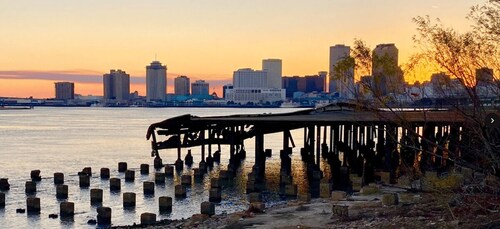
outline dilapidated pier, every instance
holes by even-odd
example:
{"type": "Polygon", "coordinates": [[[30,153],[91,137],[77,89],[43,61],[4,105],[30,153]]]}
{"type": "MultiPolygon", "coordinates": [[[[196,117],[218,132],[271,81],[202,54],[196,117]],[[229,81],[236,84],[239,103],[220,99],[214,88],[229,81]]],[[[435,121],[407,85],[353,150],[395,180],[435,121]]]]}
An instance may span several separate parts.
{"type": "MultiPolygon", "coordinates": [[[[249,176],[247,187],[247,192],[260,191],[264,177],[266,165],[266,156],[272,152],[264,148],[264,139],[266,134],[283,133],[283,146],[280,151],[281,167],[281,180],[283,185],[291,184],[290,180],[292,148],[298,147],[290,131],[302,128],[304,141],[300,152],[303,161],[307,164],[307,173],[312,197],[319,196],[320,182],[327,182],[330,190],[350,190],[353,174],[360,178],[361,185],[370,183],[377,179],[384,179],[388,182],[394,182],[397,168],[401,165],[408,167],[418,167],[421,171],[444,168],[453,164],[454,160],[464,154],[464,149],[460,147],[461,143],[468,141],[467,134],[466,116],[458,111],[448,110],[391,110],[371,109],[347,103],[337,103],[317,109],[311,109],[288,113],[278,114],[237,115],[209,117],[196,117],[189,114],[168,119],[150,126],[147,133],[147,138],[152,140],[153,155],[157,162],[161,161],[159,151],[163,149],[177,149],[177,159],[175,163],[176,169],[182,169],[183,164],[181,152],[183,148],[201,147],[201,158],[199,167],[202,172],[215,161],[220,160],[221,145],[229,145],[229,155],[228,174],[234,173],[240,162],[246,155],[244,141],[251,138],[255,139],[255,164],[249,176]],[[332,176],[330,180],[324,181],[320,165],[321,157],[327,160],[332,176]],[[212,146],[217,146],[216,151],[212,154],[212,146]],[[167,140],[159,140],[160,136],[165,136],[167,140]]],[[[192,156],[188,153],[186,160],[192,160],[192,156]]],[[[293,190],[294,186],[283,188],[293,190]]]]}

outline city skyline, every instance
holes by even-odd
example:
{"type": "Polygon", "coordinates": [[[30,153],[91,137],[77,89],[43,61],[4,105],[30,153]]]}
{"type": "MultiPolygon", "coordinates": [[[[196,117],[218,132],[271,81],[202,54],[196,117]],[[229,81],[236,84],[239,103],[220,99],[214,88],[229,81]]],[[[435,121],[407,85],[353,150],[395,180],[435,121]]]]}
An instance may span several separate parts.
{"type": "MultiPolygon", "coordinates": [[[[122,69],[131,75],[131,91],[138,91],[142,95],[146,95],[144,64],[150,63],[156,53],[163,64],[170,66],[167,93],[173,93],[173,78],[179,75],[189,75],[192,80],[206,80],[217,93],[221,93],[222,85],[230,83],[233,70],[247,67],[257,69],[262,59],[278,58],[283,60],[283,76],[306,75],[328,70],[328,47],[337,44],[351,45],[355,38],[364,39],[372,48],[381,43],[395,43],[400,50],[400,63],[404,63],[412,52],[411,36],[417,32],[411,19],[416,16],[428,15],[441,18],[444,24],[462,30],[470,28],[465,18],[470,6],[484,1],[434,1],[428,0],[415,2],[384,1],[380,2],[360,1],[349,2],[335,1],[317,1],[313,4],[304,2],[288,1],[283,10],[283,0],[270,3],[257,1],[253,2],[177,2],[167,3],[154,1],[136,2],[130,1],[110,2],[72,3],[60,1],[40,2],[36,1],[0,2],[0,18],[5,36],[0,37],[3,54],[0,58],[0,96],[35,97],[53,97],[53,83],[57,81],[74,81],[76,94],[103,94],[98,78],[111,69],[122,69]],[[193,17],[178,17],[187,13],[193,17]],[[114,18],[116,12],[123,16],[114,18]]],[[[430,78],[429,74],[416,79],[421,80],[430,78]]]]}

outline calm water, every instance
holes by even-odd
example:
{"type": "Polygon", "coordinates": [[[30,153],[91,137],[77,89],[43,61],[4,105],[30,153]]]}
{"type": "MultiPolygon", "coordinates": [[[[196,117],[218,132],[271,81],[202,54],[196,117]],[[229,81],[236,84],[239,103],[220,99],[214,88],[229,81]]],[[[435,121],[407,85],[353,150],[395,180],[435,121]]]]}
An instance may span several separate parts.
{"type": "MultiPolygon", "coordinates": [[[[162,196],[173,196],[174,186],[180,183],[180,173],[173,178],[167,178],[166,184],[161,186],[157,185],[154,197],[145,197],[142,192],[142,182],[154,180],[150,144],[145,138],[147,127],[152,123],[187,113],[199,116],[208,116],[253,113],[280,113],[293,111],[297,109],[245,109],[223,108],[166,108],[156,109],[134,108],[36,108],[32,110],[8,110],[0,111],[0,177],[9,179],[11,190],[6,193],[6,207],[0,210],[1,228],[38,228],[93,227],[86,224],[88,220],[97,218],[96,207],[90,206],[90,188],[102,188],[104,192],[104,206],[112,207],[112,225],[127,225],[140,222],[140,214],[144,212],[157,213],[157,219],[176,219],[185,218],[200,212],[200,202],[208,200],[209,176],[205,176],[203,182],[194,184],[188,189],[187,198],[182,200],[174,199],[172,214],[158,215],[158,198],[162,196]],[[69,187],[69,196],[68,200],[75,203],[75,218],[70,222],[47,218],[50,213],[59,213],[59,202],[55,196],[55,187],[52,176],[54,172],[64,172],[65,182],[69,187]],[[30,170],[41,169],[42,181],[37,184],[37,197],[41,198],[41,215],[16,214],[16,208],[26,208],[26,195],[24,191],[25,181],[30,180],[30,170]],[[111,169],[111,177],[122,178],[122,190],[118,193],[109,193],[109,180],[100,180],[99,171],[103,166],[111,169]],[[79,189],[77,172],[85,167],[92,167],[93,175],[89,189],[79,189]],[[132,183],[124,183],[124,174],[117,173],[117,164],[122,161],[127,162],[129,169],[136,170],[136,180],[132,183]],[[122,196],[123,192],[135,192],[137,196],[137,207],[133,210],[124,210],[122,206],[122,196]],[[139,168],[141,163],[151,164],[150,175],[140,175],[139,168]]],[[[245,193],[246,176],[254,162],[254,143],[252,139],[245,141],[247,158],[244,162],[234,185],[223,189],[223,201],[216,206],[216,213],[240,211],[248,207],[245,193]]],[[[272,192],[278,190],[279,174],[279,157],[277,153],[282,147],[282,134],[265,136],[265,147],[273,149],[273,157],[267,159],[266,177],[268,189],[272,192]]],[[[299,148],[301,147],[303,134],[301,130],[291,132],[298,147],[294,149],[293,173],[298,175],[293,181],[299,184],[303,182],[299,175],[303,174],[303,166],[299,159],[299,148]]],[[[222,152],[221,165],[213,168],[210,174],[218,174],[219,167],[227,168],[228,156],[228,149],[223,147],[222,152]]],[[[173,163],[176,158],[176,150],[162,151],[160,153],[164,163],[173,163]]],[[[192,149],[196,166],[200,160],[200,147],[192,149]]],[[[278,203],[282,201],[272,194],[268,194],[269,204],[278,203]]],[[[185,166],[183,173],[191,173],[190,169],[185,166]]],[[[304,192],[305,187],[299,185],[299,192],[304,192]]]]}

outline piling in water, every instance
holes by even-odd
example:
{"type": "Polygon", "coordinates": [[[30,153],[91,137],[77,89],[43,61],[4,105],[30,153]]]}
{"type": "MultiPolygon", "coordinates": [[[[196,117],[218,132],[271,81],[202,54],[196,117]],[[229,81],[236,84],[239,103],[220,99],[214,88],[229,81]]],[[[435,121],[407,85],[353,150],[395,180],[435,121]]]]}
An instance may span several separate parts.
{"type": "Polygon", "coordinates": [[[72,202],[62,202],[60,205],[60,216],[63,217],[73,217],[74,215],[74,203],[72,202]]]}
{"type": "Polygon", "coordinates": [[[141,164],[140,167],[141,174],[144,175],[149,174],[149,164],[141,164]]]}
{"type": "Polygon", "coordinates": [[[121,189],[121,180],[118,178],[112,178],[108,181],[110,181],[110,191],[120,191],[121,189]]]}
{"type": "Polygon", "coordinates": [[[25,193],[28,194],[32,194],[36,193],[37,189],[36,188],[36,183],[32,181],[26,181],[25,186],[25,193]]]}
{"type": "Polygon", "coordinates": [[[163,163],[161,158],[158,156],[156,156],[154,160],[154,168],[157,169],[161,169],[163,167],[163,163]]]}
{"type": "Polygon", "coordinates": [[[39,198],[29,197],[31,198],[27,198],[26,202],[27,206],[27,212],[30,213],[35,214],[39,214],[41,209],[40,206],[40,198],[39,198]]]}
{"type": "Polygon", "coordinates": [[[60,184],[64,184],[64,174],[59,172],[55,173],[54,174],[54,184],[58,185],[60,184]]]}
{"type": "Polygon", "coordinates": [[[135,178],[135,171],[133,170],[127,170],[125,173],[125,181],[128,182],[134,182],[135,178]]]}
{"type": "Polygon", "coordinates": [[[155,187],[154,182],[144,182],[143,185],[143,191],[145,195],[154,195],[155,191],[155,187]]]}
{"type": "Polygon", "coordinates": [[[211,178],[210,183],[211,181],[211,188],[219,188],[221,187],[220,180],[219,178],[211,178]]]}
{"type": "Polygon", "coordinates": [[[89,176],[85,174],[80,174],[79,177],[79,184],[80,188],[88,188],[90,185],[90,176],[89,176]]]}
{"type": "Polygon", "coordinates": [[[155,183],[158,184],[164,184],[165,182],[165,173],[155,173],[155,183]]]}
{"type": "Polygon", "coordinates": [[[209,201],[211,202],[215,202],[217,203],[221,201],[221,193],[222,193],[220,188],[211,188],[209,192],[209,201]]]}
{"type": "Polygon", "coordinates": [[[92,171],[91,167],[86,167],[82,170],[82,174],[89,175],[87,176],[92,176],[92,171]]]}
{"type": "Polygon", "coordinates": [[[41,171],[39,170],[32,170],[30,174],[32,181],[41,181],[41,177],[40,175],[41,171]]]}
{"type": "Polygon", "coordinates": [[[175,188],[175,196],[178,197],[185,198],[186,196],[186,188],[182,185],[176,185],[175,188]]]}
{"type": "Polygon", "coordinates": [[[262,202],[262,194],[259,192],[253,192],[249,194],[248,195],[248,199],[250,203],[258,202],[262,202]]]}
{"type": "Polygon", "coordinates": [[[112,213],[112,209],[108,207],[100,207],[98,208],[97,209],[97,223],[100,225],[110,225],[111,223],[112,213]]]}
{"type": "Polygon", "coordinates": [[[123,207],[126,208],[132,208],[136,206],[136,194],[131,192],[125,192],[127,193],[123,193],[123,207]]]}
{"type": "Polygon", "coordinates": [[[101,168],[100,171],[100,175],[101,179],[109,179],[110,177],[110,169],[108,168],[101,168]]]}
{"type": "Polygon", "coordinates": [[[0,208],[4,208],[5,206],[5,193],[0,193],[0,208]]]}
{"type": "Polygon", "coordinates": [[[142,214],[141,215],[141,225],[152,225],[156,223],[156,214],[152,213],[144,213],[142,214]]]}
{"type": "Polygon", "coordinates": [[[215,214],[215,204],[211,202],[202,202],[201,205],[201,214],[205,214],[211,216],[215,214]]]}
{"type": "Polygon", "coordinates": [[[68,197],[68,185],[57,185],[56,188],[56,198],[61,199],[67,199],[68,197]]]}
{"type": "Polygon", "coordinates": [[[192,184],[192,177],[189,175],[182,175],[181,178],[181,183],[182,185],[186,185],[188,186],[192,184]]]}
{"type": "Polygon", "coordinates": [[[165,172],[166,176],[173,176],[174,172],[174,167],[171,165],[165,165],[165,172]]]}
{"type": "Polygon", "coordinates": [[[163,196],[159,198],[159,211],[163,213],[171,212],[172,210],[172,199],[171,197],[163,196]]]}
{"type": "Polygon", "coordinates": [[[90,192],[90,198],[91,204],[101,204],[103,201],[103,190],[101,189],[91,189],[90,192]]]}
{"type": "Polygon", "coordinates": [[[118,165],[118,172],[125,172],[127,169],[127,163],[125,162],[119,162],[118,165]]]}
{"type": "Polygon", "coordinates": [[[0,191],[6,191],[10,190],[10,185],[8,181],[8,178],[1,178],[0,181],[0,191]]]}

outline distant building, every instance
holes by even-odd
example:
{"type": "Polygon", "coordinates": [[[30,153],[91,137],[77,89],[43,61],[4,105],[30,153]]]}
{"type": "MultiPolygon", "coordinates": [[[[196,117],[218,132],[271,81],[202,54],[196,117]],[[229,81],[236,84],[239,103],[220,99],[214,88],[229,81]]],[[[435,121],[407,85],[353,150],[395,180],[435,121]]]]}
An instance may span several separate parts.
{"type": "Polygon", "coordinates": [[[231,84],[227,84],[223,86],[223,98],[226,99],[226,90],[231,89],[233,89],[233,85],[231,84]]]}
{"type": "Polygon", "coordinates": [[[198,95],[209,95],[209,84],[203,80],[198,80],[191,84],[191,91],[193,96],[198,95]]]}
{"type": "Polygon", "coordinates": [[[494,82],[494,73],[493,69],[488,68],[484,67],[485,68],[476,69],[476,83],[479,84],[490,84],[494,82]]]}
{"type": "Polygon", "coordinates": [[[350,48],[351,47],[339,44],[331,47],[330,46],[329,64],[329,93],[338,93],[339,97],[346,98],[352,98],[354,90],[354,65],[352,68],[344,69],[340,72],[336,69],[338,62],[347,58],[350,57],[350,48]]]}
{"type": "Polygon", "coordinates": [[[262,104],[279,102],[285,100],[285,89],[257,88],[234,88],[226,90],[226,100],[241,104],[243,105],[248,104],[262,104]]]}
{"type": "Polygon", "coordinates": [[[267,72],[265,71],[254,70],[249,68],[244,68],[233,72],[233,84],[234,88],[267,88],[267,72]]]}
{"type": "Polygon", "coordinates": [[[372,74],[374,78],[375,85],[374,86],[374,91],[376,95],[386,95],[390,93],[402,93],[404,89],[404,77],[402,72],[398,65],[398,50],[394,44],[380,44],[373,50],[372,57],[372,74]]]}
{"type": "Polygon", "coordinates": [[[159,61],[154,61],[148,66],[146,66],[146,99],[148,102],[153,101],[165,101],[166,97],[167,79],[167,67],[162,65],[159,61]]]}
{"type": "Polygon", "coordinates": [[[111,70],[109,74],[103,74],[104,97],[105,102],[128,102],[130,93],[130,76],[125,71],[119,70],[111,70]]]}
{"type": "Polygon", "coordinates": [[[72,82],[56,82],[55,85],[55,99],[62,100],[69,100],[74,99],[74,83],[72,82]]]}
{"type": "Polygon", "coordinates": [[[266,72],[267,72],[267,87],[270,88],[276,88],[281,89],[282,87],[282,60],[280,59],[264,59],[262,62],[262,70],[266,72]]]}
{"type": "Polygon", "coordinates": [[[310,75],[303,77],[296,76],[290,77],[283,77],[282,80],[283,87],[286,89],[286,98],[292,98],[294,93],[297,92],[309,93],[314,92],[325,92],[327,72],[319,72],[319,75],[310,75]]]}
{"type": "Polygon", "coordinates": [[[186,76],[180,76],[174,79],[174,87],[175,95],[186,95],[184,96],[190,95],[190,79],[186,76]]]}

